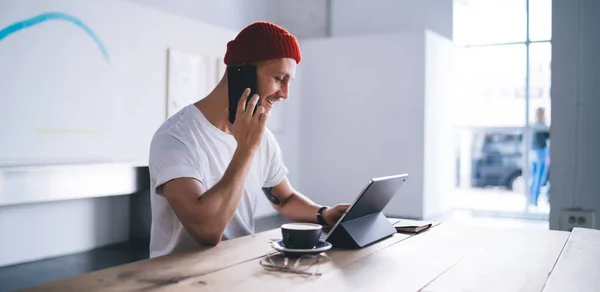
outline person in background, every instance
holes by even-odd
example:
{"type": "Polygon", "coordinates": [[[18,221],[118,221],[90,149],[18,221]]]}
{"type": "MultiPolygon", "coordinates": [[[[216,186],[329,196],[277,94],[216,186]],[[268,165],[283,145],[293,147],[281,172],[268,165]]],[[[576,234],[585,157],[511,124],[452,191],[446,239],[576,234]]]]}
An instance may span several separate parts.
{"type": "Polygon", "coordinates": [[[531,125],[532,133],[531,170],[530,199],[530,204],[533,206],[537,206],[541,187],[546,183],[547,179],[550,159],[549,152],[549,143],[550,135],[549,128],[546,122],[545,109],[539,107],[536,111],[536,121],[531,125]]]}
{"type": "Polygon", "coordinates": [[[266,22],[255,22],[243,29],[233,40],[228,43],[224,61],[227,66],[248,63],[257,65],[257,95],[249,96],[249,89],[242,95],[238,105],[235,122],[231,124],[228,118],[228,80],[227,73],[207,96],[185,107],[163,123],[153,136],[150,147],[149,166],[151,186],[151,203],[152,219],[150,245],[150,258],[178,251],[192,250],[200,246],[215,246],[223,240],[254,234],[256,209],[259,201],[268,198],[275,210],[288,219],[295,222],[310,222],[328,226],[334,224],[348,208],[350,204],[340,204],[330,207],[318,205],[293,188],[287,178],[288,170],[284,164],[282,152],[274,136],[265,125],[270,112],[276,104],[289,98],[289,87],[295,75],[296,66],[301,60],[301,53],[296,38],[280,26],[266,22]],[[256,112],[251,111],[258,102],[259,106],[256,112]]]}

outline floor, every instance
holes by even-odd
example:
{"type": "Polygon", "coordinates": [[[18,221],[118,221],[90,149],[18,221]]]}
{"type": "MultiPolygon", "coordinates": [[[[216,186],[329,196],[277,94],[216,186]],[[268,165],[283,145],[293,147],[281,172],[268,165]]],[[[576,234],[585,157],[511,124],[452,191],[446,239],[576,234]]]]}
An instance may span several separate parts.
{"type": "MultiPolygon", "coordinates": [[[[49,282],[119,265],[128,263],[148,258],[148,240],[138,240],[109,246],[90,251],[38,261],[4,267],[0,267],[0,292],[11,291],[15,291],[49,282]]],[[[275,228],[288,221],[280,217],[272,217],[257,220],[256,225],[256,232],[261,232],[275,228]]]]}
{"type": "MultiPolygon", "coordinates": [[[[144,259],[148,258],[148,240],[138,240],[101,248],[96,250],[60,257],[0,268],[0,292],[17,290],[69,277],[144,259]]],[[[436,218],[436,221],[449,222],[498,228],[523,228],[548,229],[548,220],[527,220],[515,218],[496,218],[481,216],[477,216],[473,210],[463,210],[459,209],[444,217],[436,218]]],[[[288,221],[280,217],[269,217],[257,220],[256,225],[256,233],[275,228],[288,221]]]]}

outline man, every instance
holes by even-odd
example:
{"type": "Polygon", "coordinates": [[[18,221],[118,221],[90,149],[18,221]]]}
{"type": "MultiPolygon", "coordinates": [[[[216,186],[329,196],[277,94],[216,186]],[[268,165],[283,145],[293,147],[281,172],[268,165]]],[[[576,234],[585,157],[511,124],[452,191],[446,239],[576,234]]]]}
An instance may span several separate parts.
{"type": "Polygon", "coordinates": [[[550,136],[549,129],[546,123],[545,111],[543,107],[536,110],[536,122],[532,126],[533,136],[532,134],[531,169],[530,200],[530,204],[534,207],[538,205],[538,201],[541,187],[548,182],[547,181],[549,166],[549,140],[550,136]]]}
{"type": "Polygon", "coordinates": [[[256,22],[243,29],[236,38],[228,43],[224,61],[227,66],[251,62],[257,66],[257,95],[249,96],[247,90],[242,96],[238,104],[235,123],[231,124],[228,119],[228,82],[226,73],[208,96],[184,108],[166,121],[156,132],[151,142],[149,164],[151,183],[152,226],[151,231],[150,256],[155,257],[204,245],[213,246],[224,240],[252,234],[254,230],[254,217],[257,201],[269,196],[275,210],[290,220],[298,222],[311,222],[332,226],[350,205],[340,204],[329,208],[312,202],[292,187],[286,176],[288,171],[284,164],[279,146],[273,135],[265,126],[269,114],[275,104],[288,98],[290,83],[294,77],[297,64],[301,61],[300,49],[295,37],[279,26],[265,22],[256,22]],[[259,106],[255,113],[244,108],[248,98],[248,109],[252,109],[259,101],[259,106]]]}

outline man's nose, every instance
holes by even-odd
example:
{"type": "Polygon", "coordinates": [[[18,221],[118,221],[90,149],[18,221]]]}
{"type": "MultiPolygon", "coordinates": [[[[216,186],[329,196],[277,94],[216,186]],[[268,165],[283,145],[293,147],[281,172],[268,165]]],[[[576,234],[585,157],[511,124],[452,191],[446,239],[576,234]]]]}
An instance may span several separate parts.
{"type": "Polygon", "coordinates": [[[279,96],[284,99],[287,99],[289,94],[289,87],[286,85],[285,85],[281,88],[280,88],[279,92],[279,96]]]}

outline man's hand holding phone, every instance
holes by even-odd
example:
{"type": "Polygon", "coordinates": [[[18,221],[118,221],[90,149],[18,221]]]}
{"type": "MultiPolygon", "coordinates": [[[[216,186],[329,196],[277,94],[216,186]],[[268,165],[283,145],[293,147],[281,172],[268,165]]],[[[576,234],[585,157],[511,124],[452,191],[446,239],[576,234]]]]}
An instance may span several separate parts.
{"type": "Polygon", "coordinates": [[[236,116],[234,124],[230,126],[232,134],[238,143],[238,149],[243,150],[247,150],[253,152],[258,148],[261,142],[268,116],[265,111],[265,107],[259,106],[253,114],[254,109],[259,100],[259,96],[255,94],[251,97],[249,97],[250,91],[249,87],[243,93],[238,102],[236,116]],[[248,98],[250,99],[247,103],[248,98]]]}

